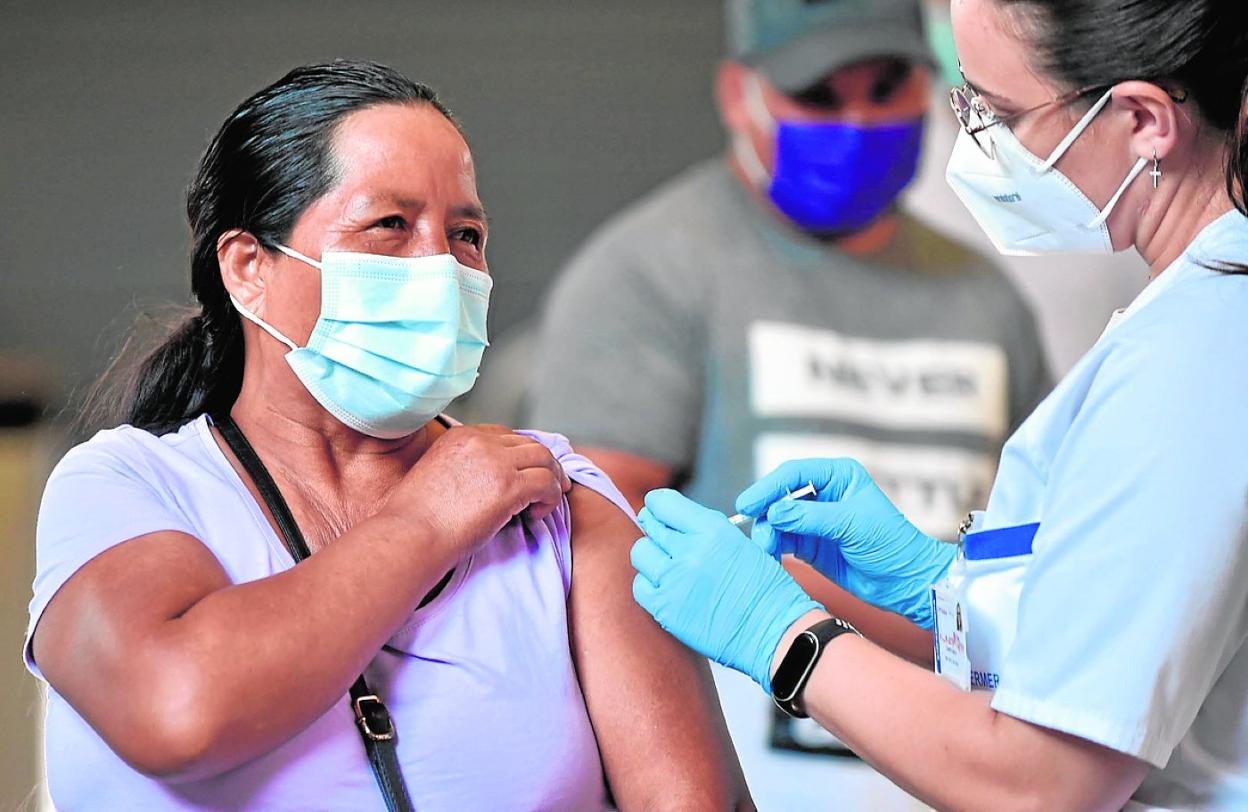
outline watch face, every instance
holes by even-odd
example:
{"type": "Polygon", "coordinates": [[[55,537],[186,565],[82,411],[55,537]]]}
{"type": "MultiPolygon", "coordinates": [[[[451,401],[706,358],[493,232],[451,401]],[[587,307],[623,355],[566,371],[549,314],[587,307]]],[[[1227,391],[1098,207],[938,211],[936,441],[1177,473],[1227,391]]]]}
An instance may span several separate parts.
{"type": "Polygon", "coordinates": [[[795,639],[772,680],[773,695],[778,700],[784,702],[791,701],[812,667],[819,649],[819,639],[812,633],[806,630],[795,639]]]}

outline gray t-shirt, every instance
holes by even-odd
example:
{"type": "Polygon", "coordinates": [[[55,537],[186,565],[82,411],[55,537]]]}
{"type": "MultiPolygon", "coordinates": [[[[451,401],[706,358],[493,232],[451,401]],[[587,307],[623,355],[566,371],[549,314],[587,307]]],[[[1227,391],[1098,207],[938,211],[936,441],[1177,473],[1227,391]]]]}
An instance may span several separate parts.
{"type": "Polygon", "coordinates": [[[815,456],[851,456],[861,460],[902,511],[928,533],[951,538],[965,512],[985,504],[1002,442],[1049,390],[1050,383],[1033,317],[1013,286],[987,260],[903,214],[897,235],[881,254],[859,259],[795,231],[750,197],[721,159],[694,166],[609,222],[584,246],[555,285],[546,311],[531,398],[532,423],[568,435],[575,445],[616,448],[673,466],[681,490],[702,503],[730,513],[738,491],[786,459],[815,456]]]}

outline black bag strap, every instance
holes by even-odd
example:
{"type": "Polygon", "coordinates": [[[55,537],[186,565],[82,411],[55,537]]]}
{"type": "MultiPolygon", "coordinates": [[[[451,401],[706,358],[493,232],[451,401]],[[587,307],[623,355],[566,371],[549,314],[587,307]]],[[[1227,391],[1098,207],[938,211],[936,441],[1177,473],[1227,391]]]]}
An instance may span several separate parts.
{"type": "MultiPolygon", "coordinates": [[[[380,698],[372,692],[362,673],[349,688],[351,704],[372,770],[389,812],[413,812],[414,808],[401,772],[396,750],[397,732],[388,710],[380,698]]],[[[213,417],[213,422],[253,482],[269,509],[296,564],[307,558],[310,554],[305,541],[279,489],[253,448],[228,414],[213,417]]],[[[438,594],[449,580],[449,573],[421,604],[426,603],[438,594]]]]}

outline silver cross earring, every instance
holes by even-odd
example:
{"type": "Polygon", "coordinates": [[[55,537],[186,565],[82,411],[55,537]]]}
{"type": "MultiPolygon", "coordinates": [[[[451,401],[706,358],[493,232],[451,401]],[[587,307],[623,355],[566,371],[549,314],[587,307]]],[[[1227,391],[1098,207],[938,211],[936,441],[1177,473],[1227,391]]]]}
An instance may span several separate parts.
{"type": "Polygon", "coordinates": [[[1149,174],[1152,179],[1153,188],[1158,190],[1160,181],[1163,173],[1160,168],[1160,163],[1157,154],[1156,149],[1153,149],[1153,166],[1149,174]]]}

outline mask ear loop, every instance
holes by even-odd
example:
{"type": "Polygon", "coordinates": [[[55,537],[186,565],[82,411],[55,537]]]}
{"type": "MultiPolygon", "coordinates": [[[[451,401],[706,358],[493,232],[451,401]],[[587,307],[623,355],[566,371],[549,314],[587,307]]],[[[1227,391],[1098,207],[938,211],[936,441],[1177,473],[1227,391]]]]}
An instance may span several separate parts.
{"type": "Polygon", "coordinates": [[[297,345],[283,334],[251,312],[245,307],[230,293],[229,298],[232,304],[242,317],[255,324],[273,337],[289,347],[292,352],[300,348],[297,345]]]}
{"type": "Polygon", "coordinates": [[[1088,224],[1088,228],[1097,228],[1104,224],[1123,195],[1131,184],[1139,176],[1149,163],[1148,159],[1140,158],[1135,165],[1123,183],[1098,216],[1088,224]]]}
{"type": "MultiPolygon", "coordinates": [[[[752,142],[745,134],[734,133],[732,137],[733,150],[745,173],[756,186],[764,187],[772,180],[752,142]]],[[[763,99],[761,83],[756,74],[750,74],[744,92],[744,104],[748,116],[759,129],[773,134],[777,127],[775,119],[766,108],[763,99]]]]}
{"type": "Polygon", "coordinates": [[[769,176],[757,154],[752,144],[746,136],[735,133],[732,137],[732,148],[744,172],[751,182],[761,188],[770,182],[769,176]]]}
{"type": "MultiPolygon", "coordinates": [[[[1094,119],[1112,100],[1113,88],[1110,88],[1094,105],[1058,145],[1041,167],[1042,173],[1052,170],[1057,161],[1061,159],[1073,144],[1086,130],[1094,119]]],[[[1148,160],[1141,157],[1102,211],[1088,224],[1086,228],[1098,228],[1104,224],[1126,191],[1148,164],[1148,160]]]]}
{"type": "MultiPolygon", "coordinates": [[[[243,306],[233,295],[229,293],[229,298],[232,304],[242,317],[255,324],[270,335],[284,344],[292,351],[300,349],[296,344],[283,334],[243,306]]],[[[319,270],[322,268],[321,263],[314,260],[293,249],[278,243],[273,244],[278,250],[294,259],[301,261],[319,270]]]]}
{"type": "Polygon", "coordinates": [[[748,115],[759,129],[773,133],[777,128],[777,123],[774,117],[767,108],[764,101],[761,81],[757,74],[751,73],[745,90],[744,103],[748,115]]]}
{"type": "Polygon", "coordinates": [[[1041,172],[1046,172],[1052,169],[1056,163],[1069,149],[1074,142],[1090,125],[1092,121],[1109,103],[1112,98],[1113,88],[1110,88],[1098,101],[1079,122],[1056,147],[1041,167],[1041,172]]]}
{"type": "Polygon", "coordinates": [[[319,270],[322,270],[322,264],[319,262],[310,258],[295,250],[279,243],[274,243],[274,246],[280,251],[290,257],[303,262],[319,270]]]}

